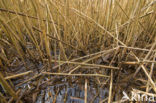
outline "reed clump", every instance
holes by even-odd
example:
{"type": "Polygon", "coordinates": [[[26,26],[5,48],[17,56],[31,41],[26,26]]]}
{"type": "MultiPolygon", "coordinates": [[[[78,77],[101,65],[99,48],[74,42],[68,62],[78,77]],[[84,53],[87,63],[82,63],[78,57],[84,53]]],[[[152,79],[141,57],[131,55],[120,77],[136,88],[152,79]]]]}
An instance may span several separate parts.
{"type": "Polygon", "coordinates": [[[65,95],[62,95],[63,101],[68,103],[68,97],[75,100],[81,100],[87,103],[102,103],[125,102],[130,100],[122,100],[124,90],[130,96],[131,91],[145,94],[149,96],[154,95],[155,97],[156,90],[155,79],[156,71],[156,0],[77,0],[0,0],[0,83],[2,89],[0,93],[0,103],[15,102],[37,102],[39,98],[42,102],[47,100],[39,97],[43,91],[47,91],[49,100],[50,100],[54,103],[60,103],[57,97],[62,89],[65,88],[65,95]],[[78,97],[74,97],[69,94],[67,89],[69,88],[66,84],[71,85],[81,85],[84,91],[84,95],[82,98],[78,97]],[[104,98],[101,98],[99,90],[106,89],[108,92],[104,98]],[[92,99],[89,99],[91,94],[89,87],[95,88],[96,92],[92,97],[92,99]],[[48,89],[52,86],[56,87],[54,90],[55,95],[48,89]],[[100,98],[97,102],[95,101],[97,97],[100,98]],[[57,86],[61,84],[62,86],[57,86]]]}

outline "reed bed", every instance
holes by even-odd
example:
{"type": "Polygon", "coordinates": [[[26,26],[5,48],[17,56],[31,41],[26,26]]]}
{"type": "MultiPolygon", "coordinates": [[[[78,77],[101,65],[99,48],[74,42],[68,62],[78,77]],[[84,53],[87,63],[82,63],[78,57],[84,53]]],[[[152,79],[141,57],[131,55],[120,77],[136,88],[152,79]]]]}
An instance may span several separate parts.
{"type": "Polygon", "coordinates": [[[0,103],[31,103],[29,102],[38,103],[39,98],[42,102],[50,101],[48,103],[60,103],[58,98],[61,90],[65,89],[65,95],[61,96],[64,103],[76,103],[73,101],[67,101],[68,97],[74,100],[80,100],[85,103],[116,103],[129,102],[132,100],[123,100],[123,91],[127,93],[127,95],[131,96],[131,92],[137,92],[151,96],[155,96],[156,90],[156,69],[156,0],[0,0],[0,85],[1,89],[0,96],[0,103]],[[78,86],[84,91],[82,97],[74,96],[69,95],[67,88],[78,86]],[[100,89],[108,91],[104,97],[102,98],[100,93],[100,89]],[[47,91],[47,95],[40,97],[43,91],[47,91]],[[51,86],[55,87],[52,93],[50,89],[51,86]],[[96,93],[91,93],[92,89],[95,89],[96,93]],[[44,99],[48,96],[48,100],[44,99]],[[99,97],[99,101],[95,99],[99,97]]]}

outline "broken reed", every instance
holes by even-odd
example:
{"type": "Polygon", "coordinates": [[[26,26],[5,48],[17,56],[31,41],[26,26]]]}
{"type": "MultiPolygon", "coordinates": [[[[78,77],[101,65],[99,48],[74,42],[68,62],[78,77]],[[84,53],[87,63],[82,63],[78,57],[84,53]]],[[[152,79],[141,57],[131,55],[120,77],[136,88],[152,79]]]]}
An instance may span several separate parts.
{"type": "MultiPolygon", "coordinates": [[[[98,81],[98,76],[109,77],[110,82],[108,83],[109,93],[108,102],[111,103],[113,97],[115,93],[113,83],[115,76],[124,78],[120,73],[123,68],[121,68],[121,65],[133,65],[138,66],[134,72],[127,75],[133,75],[133,80],[140,71],[141,68],[148,79],[148,85],[146,85],[146,92],[148,92],[150,86],[155,91],[155,87],[154,78],[151,77],[154,70],[155,59],[156,33],[156,15],[155,0],[84,0],[86,1],[78,0],[71,1],[57,0],[15,0],[17,1],[9,0],[1,0],[0,3],[0,61],[1,73],[0,82],[11,96],[16,100],[17,96],[14,90],[9,85],[7,80],[31,74],[35,71],[28,67],[27,60],[29,60],[36,64],[40,62],[45,65],[44,72],[40,72],[41,74],[35,76],[35,78],[43,74],[49,75],[66,76],[88,76],[90,77],[95,76],[98,81]],[[8,68],[13,66],[13,61],[18,58],[16,66],[22,62],[27,69],[27,71],[22,73],[10,75],[6,72],[8,68]],[[87,66],[86,73],[92,67],[95,74],[84,74],[80,72],[84,70],[84,66],[87,66]],[[100,58],[104,59],[105,65],[96,63],[100,58]],[[55,73],[53,71],[59,68],[59,72],[55,73]],[[97,70],[102,67],[102,73],[99,69],[100,75],[97,70]],[[111,69],[109,74],[105,69],[111,69]],[[146,67],[151,66],[150,72],[146,67]],[[70,70],[64,70],[69,68],[69,67],[73,68],[70,70]],[[78,69],[80,73],[75,73],[78,69]],[[69,66],[65,69],[64,65],[69,66]],[[120,71],[117,75],[116,71],[120,71]],[[62,73],[66,71],[69,73],[62,73]],[[56,64],[53,67],[52,64],[56,64]]],[[[87,102],[87,90],[86,88],[89,84],[89,80],[85,79],[85,102],[87,102]]],[[[31,78],[23,82],[24,84],[33,78],[31,78]]]]}

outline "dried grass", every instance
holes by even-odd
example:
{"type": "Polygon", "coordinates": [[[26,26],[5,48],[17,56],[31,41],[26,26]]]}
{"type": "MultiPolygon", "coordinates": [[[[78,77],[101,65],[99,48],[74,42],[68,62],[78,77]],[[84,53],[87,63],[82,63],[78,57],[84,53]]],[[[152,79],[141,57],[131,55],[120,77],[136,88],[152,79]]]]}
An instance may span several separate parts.
{"type": "MultiPolygon", "coordinates": [[[[77,85],[82,84],[84,89],[84,102],[87,103],[94,102],[97,96],[100,96],[98,91],[90,101],[88,93],[89,93],[89,87],[92,86],[97,89],[102,88],[108,88],[109,92],[107,96],[99,101],[100,103],[125,102],[121,100],[123,95],[122,91],[130,92],[133,91],[149,95],[155,95],[156,91],[155,79],[156,71],[155,72],[156,55],[156,0],[84,0],[86,1],[78,0],[31,0],[1,0],[0,3],[0,83],[3,88],[5,93],[0,93],[0,102],[34,102],[37,100],[37,96],[46,88],[52,85],[54,86],[61,83],[75,84],[77,85]],[[16,89],[25,84],[29,86],[23,93],[24,88],[22,86],[21,90],[16,89]]],[[[53,103],[57,103],[57,97],[61,89],[62,88],[57,88],[55,94],[54,98],[49,90],[49,97],[53,99],[53,103]]],[[[64,98],[65,103],[67,100],[68,94],[67,91],[64,98]]],[[[81,97],[71,97],[75,99],[82,100],[81,97]]]]}

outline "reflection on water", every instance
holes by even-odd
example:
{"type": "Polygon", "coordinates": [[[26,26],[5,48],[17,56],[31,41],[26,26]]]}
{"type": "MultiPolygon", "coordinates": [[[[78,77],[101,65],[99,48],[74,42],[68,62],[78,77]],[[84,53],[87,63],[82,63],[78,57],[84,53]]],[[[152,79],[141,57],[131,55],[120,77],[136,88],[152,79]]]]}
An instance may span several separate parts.
{"type": "MultiPolygon", "coordinates": [[[[38,98],[36,103],[44,103],[42,102],[49,103],[53,103],[56,99],[56,103],[62,103],[66,102],[67,103],[84,103],[84,85],[78,85],[80,86],[74,85],[71,87],[70,88],[68,84],[64,85],[54,86],[49,87],[45,90],[42,90],[39,97],[38,98]],[[58,91],[59,89],[59,93],[58,91]]],[[[90,87],[87,88],[87,98],[88,103],[98,103],[103,100],[108,96],[108,89],[104,89],[98,88],[100,89],[96,89],[90,86],[90,87]]]]}

